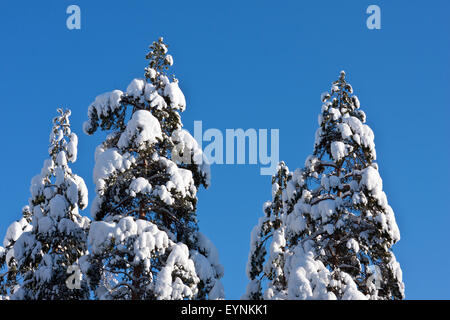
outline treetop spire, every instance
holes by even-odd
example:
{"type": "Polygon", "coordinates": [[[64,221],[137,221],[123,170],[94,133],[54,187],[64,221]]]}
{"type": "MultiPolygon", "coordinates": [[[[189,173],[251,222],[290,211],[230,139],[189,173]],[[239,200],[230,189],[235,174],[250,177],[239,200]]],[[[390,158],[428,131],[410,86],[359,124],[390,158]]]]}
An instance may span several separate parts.
{"type": "Polygon", "coordinates": [[[313,154],[306,159],[304,167],[291,173],[283,162],[279,164],[277,173],[272,180],[272,201],[266,202],[263,209],[265,215],[260,218],[251,235],[251,246],[247,268],[247,274],[250,280],[244,299],[404,299],[404,287],[401,268],[390,248],[401,238],[393,210],[389,205],[377,166],[373,131],[365,123],[365,113],[359,109],[359,102],[350,84],[345,81],[345,73],[341,72],[338,80],[332,82],[331,93],[322,93],[322,109],[318,119],[319,127],[316,132],[316,139],[313,154]]]}
{"type": "Polygon", "coordinates": [[[168,52],[168,45],[164,42],[163,37],[159,37],[158,41],[154,41],[149,47],[150,50],[145,59],[149,60],[149,65],[145,69],[145,77],[151,81],[155,85],[161,85],[161,75],[166,75],[166,73],[173,64],[173,58],[168,52]]]}

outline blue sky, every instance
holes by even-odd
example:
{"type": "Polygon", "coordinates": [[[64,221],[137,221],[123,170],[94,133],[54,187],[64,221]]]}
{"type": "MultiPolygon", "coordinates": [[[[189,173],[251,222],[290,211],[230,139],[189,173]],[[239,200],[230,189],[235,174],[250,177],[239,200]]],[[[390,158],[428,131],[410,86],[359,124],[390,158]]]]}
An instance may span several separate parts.
{"type": "MultiPolygon", "coordinates": [[[[0,93],[2,97],[0,176],[0,236],[4,236],[7,226],[21,215],[21,207],[27,203],[30,179],[38,173],[47,154],[48,136],[57,106],[72,108],[72,129],[79,134],[79,160],[71,168],[88,183],[91,201],[95,195],[92,181],[93,153],[103,136],[88,137],[81,132],[88,106],[98,94],[115,89],[124,89],[134,77],[142,77],[148,44],[163,35],[175,60],[174,69],[187,100],[187,109],[182,116],[185,127],[193,131],[193,120],[203,120],[203,128],[280,129],[280,157],[292,169],[303,166],[305,158],[312,152],[322,92],[327,90],[343,68],[359,99],[375,136],[379,167],[389,201],[395,212],[402,239],[393,249],[402,267],[407,299],[450,299],[450,278],[443,275],[450,271],[450,218],[448,204],[450,163],[448,121],[450,115],[447,95],[450,91],[450,37],[449,1],[240,1],[139,1],[56,1],[3,1],[0,5],[0,31],[2,42],[0,53],[0,93]],[[80,5],[82,19],[81,30],[67,30],[66,25],[66,8],[71,4],[80,5]],[[366,9],[371,3],[381,7],[381,30],[366,29],[366,9]]],[[[259,175],[259,165],[214,165],[212,187],[199,192],[198,213],[201,230],[211,238],[218,248],[225,271],[224,283],[228,299],[240,298],[246,287],[245,266],[249,249],[250,231],[261,215],[262,203],[270,198],[270,177],[259,175]]]]}

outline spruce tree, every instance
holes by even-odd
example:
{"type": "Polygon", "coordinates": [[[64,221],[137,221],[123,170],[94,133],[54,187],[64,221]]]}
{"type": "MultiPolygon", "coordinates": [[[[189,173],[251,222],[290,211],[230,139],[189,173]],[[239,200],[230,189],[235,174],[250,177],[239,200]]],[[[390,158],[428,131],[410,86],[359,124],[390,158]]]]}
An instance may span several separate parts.
{"type": "Polygon", "coordinates": [[[9,299],[19,287],[19,282],[17,261],[14,256],[14,245],[17,240],[22,234],[24,232],[32,231],[30,207],[28,205],[23,207],[22,212],[22,219],[15,221],[8,227],[3,243],[4,248],[0,246],[0,300],[5,299],[9,299]]]}
{"type": "Polygon", "coordinates": [[[100,129],[109,133],[104,142],[96,148],[94,179],[96,186],[96,195],[91,212],[94,219],[89,236],[91,254],[84,270],[88,275],[97,299],[218,299],[224,297],[220,279],[224,273],[215,247],[198,229],[198,223],[196,215],[197,191],[200,186],[208,187],[209,181],[209,168],[197,143],[187,130],[182,129],[180,114],[186,107],[185,98],[175,77],[170,80],[167,73],[173,62],[172,56],[168,54],[166,45],[161,38],[150,46],[150,51],[146,57],[150,62],[145,71],[145,78],[133,80],[125,92],[116,90],[98,96],[90,106],[88,112],[89,120],[85,122],[84,129],[87,134],[92,134],[100,129]]]}
{"type": "Polygon", "coordinates": [[[75,162],[77,157],[77,137],[75,133],[71,132],[69,119],[70,110],[65,111],[58,109],[59,115],[53,119],[53,128],[50,136],[49,159],[45,160],[41,172],[32,179],[30,190],[31,194],[28,211],[31,215],[32,227],[30,231],[23,232],[14,244],[12,255],[17,265],[18,275],[21,279],[18,290],[12,295],[13,299],[63,300],[70,299],[89,299],[89,293],[86,281],[81,281],[79,288],[69,288],[65,281],[71,276],[67,273],[70,267],[78,264],[80,257],[86,254],[86,242],[89,219],[81,216],[78,210],[86,208],[88,199],[87,189],[82,178],[73,173],[68,165],[69,162],[75,162]]]}
{"type": "Polygon", "coordinates": [[[366,123],[365,113],[360,109],[359,101],[350,84],[345,81],[345,72],[342,71],[338,80],[332,83],[331,93],[322,94],[322,111],[318,119],[319,124],[313,154],[306,159],[305,167],[292,172],[282,163],[278,166],[278,172],[272,179],[273,200],[264,205],[264,215],[253,231],[247,271],[250,281],[244,298],[251,299],[404,299],[404,287],[400,265],[396,260],[391,248],[400,238],[393,211],[383,190],[377,163],[373,132],[366,123]],[[267,245],[271,250],[266,252],[267,245]]]}

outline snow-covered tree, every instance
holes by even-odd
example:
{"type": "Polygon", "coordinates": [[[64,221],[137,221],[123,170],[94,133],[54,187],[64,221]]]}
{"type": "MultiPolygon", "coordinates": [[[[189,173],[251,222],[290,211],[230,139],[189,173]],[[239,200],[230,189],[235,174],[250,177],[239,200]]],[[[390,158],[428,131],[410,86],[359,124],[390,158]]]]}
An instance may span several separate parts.
{"type": "Polygon", "coordinates": [[[89,219],[81,216],[78,210],[86,208],[88,199],[87,189],[83,179],[72,172],[67,162],[75,162],[77,157],[77,144],[78,140],[76,134],[71,132],[69,120],[70,110],[65,111],[58,109],[59,115],[53,119],[53,128],[50,136],[49,159],[45,160],[41,173],[35,176],[32,180],[30,189],[31,195],[28,206],[24,208],[24,218],[20,221],[14,223],[8,230],[4,244],[8,254],[7,261],[11,269],[13,261],[20,281],[19,286],[12,296],[13,299],[47,299],[51,300],[80,299],[89,299],[89,293],[86,281],[80,281],[80,287],[71,288],[65,283],[69,277],[68,268],[77,264],[80,257],[86,254],[86,242],[89,219]],[[26,225],[31,220],[31,226],[26,225]]]}
{"type": "Polygon", "coordinates": [[[252,299],[404,299],[404,287],[400,265],[396,260],[391,248],[401,237],[393,213],[383,189],[377,165],[373,131],[365,124],[366,117],[350,84],[345,81],[345,72],[342,71],[338,80],[332,83],[331,93],[322,94],[322,111],[318,119],[319,124],[313,154],[307,158],[304,168],[292,172],[281,162],[272,181],[272,201],[264,204],[264,215],[252,232],[251,243],[247,272],[250,282],[243,298],[252,299]]]}
{"type": "Polygon", "coordinates": [[[18,289],[19,285],[17,262],[14,258],[14,244],[23,232],[31,231],[32,228],[31,223],[31,213],[28,205],[22,208],[22,219],[15,221],[8,227],[3,243],[4,248],[0,246],[0,300],[5,299],[9,299],[14,293],[18,289]]]}
{"type": "Polygon", "coordinates": [[[253,300],[259,300],[264,299],[262,285],[265,280],[270,280],[272,285],[286,287],[285,281],[279,277],[282,274],[276,270],[284,267],[284,258],[281,249],[285,246],[284,239],[282,232],[282,211],[284,208],[284,203],[280,189],[285,189],[288,180],[289,172],[287,167],[284,162],[280,162],[277,168],[277,172],[272,178],[272,202],[264,202],[263,207],[264,216],[259,219],[258,223],[253,229],[251,235],[250,251],[246,269],[247,275],[251,281],[247,287],[247,291],[243,298],[253,300]],[[267,246],[270,241],[271,245],[267,246]],[[277,242],[281,240],[281,243],[277,242]]]}
{"type": "Polygon", "coordinates": [[[5,272],[6,266],[5,267],[6,261],[6,250],[4,247],[0,246],[0,295],[0,300],[4,300],[8,299],[8,293],[7,276],[7,272],[5,272]]]}
{"type": "Polygon", "coordinates": [[[91,254],[83,269],[89,276],[91,285],[98,299],[219,299],[224,297],[223,287],[220,281],[223,273],[215,246],[199,231],[196,214],[197,190],[202,185],[207,187],[210,179],[209,167],[205,161],[202,151],[193,137],[182,127],[180,112],[185,110],[186,102],[177,79],[169,80],[167,72],[174,60],[167,52],[167,46],[161,38],[150,46],[150,51],[146,57],[150,61],[145,71],[145,79],[133,79],[125,92],[116,90],[98,96],[89,107],[88,114],[89,120],[85,122],[84,131],[92,135],[98,128],[109,133],[105,141],[97,147],[95,158],[94,179],[96,186],[96,194],[91,213],[96,221],[92,223],[89,236],[89,242],[91,254]]]}

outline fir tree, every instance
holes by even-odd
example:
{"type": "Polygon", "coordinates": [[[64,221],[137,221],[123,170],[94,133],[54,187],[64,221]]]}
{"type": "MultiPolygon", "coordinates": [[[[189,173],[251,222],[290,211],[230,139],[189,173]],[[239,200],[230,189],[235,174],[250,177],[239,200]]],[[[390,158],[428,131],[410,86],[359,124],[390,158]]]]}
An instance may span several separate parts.
{"type": "Polygon", "coordinates": [[[90,258],[85,270],[89,275],[91,285],[98,299],[212,299],[223,298],[223,288],[220,281],[223,273],[215,247],[199,230],[196,214],[197,188],[209,185],[209,167],[204,161],[202,151],[191,135],[182,128],[180,113],[186,108],[186,101],[176,78],[169,79],[167,72],[174,60],[167,52],[167,46],[161,38],[150,46],[150,51],[146,57],[149,61],[144,79],[134,79],[125,92],[116,90],[98,96],[88,109],[89,120],[85,122],[84,129],[87,134],[94,134],[99,128],[110,133],[97,149],[95,158],[94,179],[96,186],[96,196],[92,209],[92,215],[96,221],[92,225],[88,241],[92,249],[90,258]]]}
{"type": "Polygon", "coordinates": [[[282,162],[272,182],[273,200],[265,205],[265,214],[253,231],[247,272],[250,280],[244,299],[404,299],[404,285],[402,281],[402,271],[390,247],[401,238],[393,212],[382,189],[382,181],[379,175],[374,142],[374,134],[366,123],[366,117],[350,84],[345,81],[345,73],[341,72],[339,79],[332,84],[331,93],[322,93],[322,110],[318,120],[320,126],[316,133],[316,140],[313,154],[307,158],[303,169],[290,172],[282,162]],[[264,244],[270,239],[270,252],[266,254],[264,244]]]}
{"type": "Polygon", "coordinates": [[[18,275],[17,261],[14,257],[14,245],[18,238],[25,232],[32,230],[31,221],[31,215],[30,208],[28,205],[22,208],[22,217],[20,220],[13,222],[8,228],[3,243],[4,247],[0,247],[0,270],[3,270],[0,276],[0,299],[9,299],[14,293],[18,289],[20,281],[18,275]]]}
{"type": "Polygon", "coordinates": [[[45,160],[41,173],[32,179],[30,190],[29,208],[25,210],[31,214],[32,227],[30,231],[23,232],[14,243],[12,256],[17,266],[18,275],[21,279],[20,288],[13,294],[12,299],[48,299],[54,300],[77,299],[89,299],[88,285],[83,280],[78,288],[69,288],[66,283],[69,276],[67,272],[70,266],[77,264],[80,257],[86,253],[86,241],[89,219],[82,217],[78,210],[87,207],[87,190],[83,179],[72,172],[67,162],[75,162],[77,157],[77,135],[71,132],[69,120],[70,110],[65,111],[58,109],[59,115],[53,119],[53,129],[50,135],[49,159],[45,160]]]}

